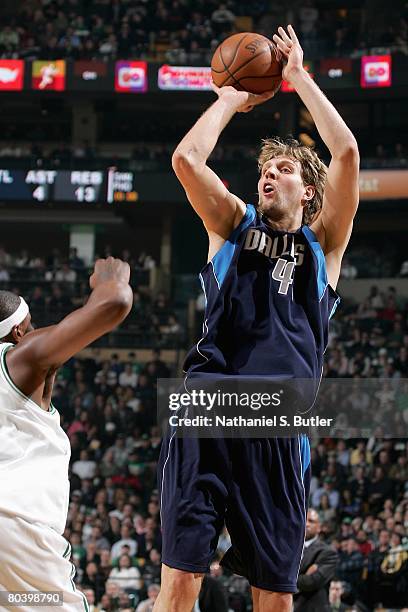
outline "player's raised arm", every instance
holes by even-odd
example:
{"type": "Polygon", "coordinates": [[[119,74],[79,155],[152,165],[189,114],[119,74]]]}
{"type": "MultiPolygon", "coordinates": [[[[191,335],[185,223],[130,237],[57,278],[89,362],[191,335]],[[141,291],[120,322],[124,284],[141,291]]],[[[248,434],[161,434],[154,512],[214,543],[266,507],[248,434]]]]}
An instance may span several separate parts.
{"type": "Polygon", "coordinates": [[[359,194],[358,184],[359,168],[359,155],[357,143],[352,133],[337,111],[303,67],[303,52],[292,26],[288,26],[287,31],[280,27],[278,31],[280,35],[274,35],[274,41],[287,61],[283,71],[283,77],[292,84],[313,118],[320,135],[329,150],[331,157],[324,193],[322,212],[311,227],[316,233],[326,255],[327,269],[330,283],[335,287],[340,269],[341,258],[347,245],[351,233],[353,220],[358,206],[359,194]]]}
{"type": "Polygon", "coordinates": [[[226,239],[245,213],[245,205],[238,197],[230,193],[220,179],[207,165],[207,160],[214,148],[222,131],[237,112],[247,112],[255,106],[271,98],[273,94],[254,95],[244,91],[238,91],[231,86],[219,88],[213,86],[218,98],[198,120],[178,145],[173,155],[172,160],[173,169],[186,192],[188,198],[193,207],[202,220],[208,232],[213,232],[226,239]]]}
{"type": "Polygon", "coordinates": [[[63,319],[59,324],[33,331],[25,335],[15,347],[8,351],[6,358],[8,370],[13,381],[22,392],[30,396],[46,378],[50,371],[54,370],[79,351],[121,323],[128,314],[132,306],[133,296],[129,283],[130,269],[128,264],[120,260],[111,258],[96,260],[94,271],[89,281],[92,291],[86,304],[63,319]]]}

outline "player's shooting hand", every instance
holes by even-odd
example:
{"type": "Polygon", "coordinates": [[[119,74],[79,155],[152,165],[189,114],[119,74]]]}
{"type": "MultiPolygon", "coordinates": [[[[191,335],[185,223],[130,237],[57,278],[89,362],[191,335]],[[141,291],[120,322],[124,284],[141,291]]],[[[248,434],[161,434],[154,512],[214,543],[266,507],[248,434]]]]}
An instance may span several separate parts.
{"type": "Polygon", "coordinates": [[[93,273],[91,276],[89,281],[91,289],[94,290],[99,285],[111,281],[121,282],[128,285],[130,278],[130,267],[128,263],[116,258],[108,257],[109,258],[96,260],[93,273]]]}
{"type": "Polygon", "coordinates": [[[220,87],[216,86],[214,82],[212,82],[212,88],[219,98],[223,97],[225,99],[235,107],[236,112],[250,112],[255,106],[263,103],[270,99],[274,96],[274,92],[266,92],[262,94],[254,94],[244,91],[239,91],[231,86],[226,86],[220,87]]]}
{"type": "Polygon", "coordinates": [[[273,35],[273,39],[285,63],[282,73],[283,79],[290,82],[297,73],[303,70],[303,50],[292,26],[288,24],[287,33],[283,27],[278,28],[278,34],[273,35]]]}

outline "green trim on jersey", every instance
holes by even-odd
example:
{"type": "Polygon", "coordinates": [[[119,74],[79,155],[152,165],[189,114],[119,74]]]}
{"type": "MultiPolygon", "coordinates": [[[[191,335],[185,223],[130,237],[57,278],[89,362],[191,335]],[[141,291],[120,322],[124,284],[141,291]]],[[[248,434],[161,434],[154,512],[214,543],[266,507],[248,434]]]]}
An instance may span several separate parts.
{"type": "MultiPolygon", "coordinates": [[[[89,612],[89,606],[86,597],[82,591],[78,591],[75,584],[73,579],[75,575],[76,571],[75,565],[70,562],[71,567],[70,580],[73,591],[81,594],[85,612],[89,612]]],[[[71,552],[72,550],[71,545],[68,541],[67,546],[62,556],[68,560],[71,556],[71,552]]]]}
{"type": "Polygon", "coordinates": [[[11,344],[1,348],[1,357],[0,366],[5,377],[7,381],[13,389],[13,390],[17,392],[20,397],[45,413],[50,415],[55,414],[56,410],[51,401],[50,405],[50,409],[47,411],[42,408],[42,407],[27,396],[17,387],[11,378],[7,366],[5,356],[8,351],[13,345],[11,344]]]}

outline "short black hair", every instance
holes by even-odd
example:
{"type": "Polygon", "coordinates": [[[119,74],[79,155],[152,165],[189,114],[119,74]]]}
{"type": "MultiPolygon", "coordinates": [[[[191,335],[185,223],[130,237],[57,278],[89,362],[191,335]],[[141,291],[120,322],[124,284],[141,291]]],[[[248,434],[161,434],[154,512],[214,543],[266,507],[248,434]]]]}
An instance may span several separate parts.
{"type": "Polygon", "coordinates": [[[0,290],[0,321],[4,320],[10,316],[16,311],[19,306],[21,301],[19,296],[18,296],[13,293],[8,291],[0,290]]]}

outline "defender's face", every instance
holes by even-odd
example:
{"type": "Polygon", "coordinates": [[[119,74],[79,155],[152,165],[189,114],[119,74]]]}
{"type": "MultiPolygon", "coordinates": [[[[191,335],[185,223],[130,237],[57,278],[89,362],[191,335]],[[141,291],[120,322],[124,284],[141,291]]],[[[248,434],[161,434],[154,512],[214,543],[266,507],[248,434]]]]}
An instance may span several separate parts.
{"type": "Polygon", "coordinates": [[[290,158],[286,156],[280,156],[269,160],[263,165],[258,183],[258,189],[260,209],[264,212],[273,211],[273,209],[282,207],[292,211],[297,208],[302,207],[303,200],[307,194],[307,189],[304,185],[301,173],[301,165],[299,161],[290,158]]]}

